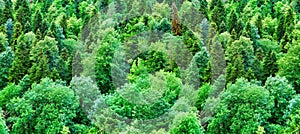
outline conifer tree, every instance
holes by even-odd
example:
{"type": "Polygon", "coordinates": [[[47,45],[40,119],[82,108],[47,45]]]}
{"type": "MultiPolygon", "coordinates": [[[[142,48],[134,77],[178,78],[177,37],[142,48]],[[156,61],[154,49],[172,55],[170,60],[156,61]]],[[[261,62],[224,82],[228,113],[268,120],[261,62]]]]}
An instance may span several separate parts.
{"type": "Polygon", "coordinates": [[[242,57],[238,54],[237,55],[233,61],[233,62],[228,63],[228,66],[226,70],[226,82],[229,83],[234,83],[236,79],[237,79],[245,75],[246,72],[245,71],[242,57]]]}
{"type": "Polygon", "coordinates": [[[12,11],[13,13],[12,8],[12,4],[11,0],[4,0],[4,7],[0,14],[1,14],[0,23],[1,24],[2,24],[6,23],[8,19],[13,19],[13,16],[12,11]]]}
{"type": "Polygon", "coordinates": [[[10,45],[11,42],[13,33],[14,27],[12,20],[13,19],[8,19],[6,23],[5,22],[5,26],[7,33],[8,42],[10,45]]]}
{"type": "Polygon", "coordinates": [[[276,54],[271,50],[264,59],[263,63],[264,73],[264,82],[268,77],[272,76],[273,78],[278,71],[278,68],[276,54]]]}
{"type": "Polygon", "coordinates": [[[18,22],[16,22],[14,26],[13,35],[12,36],[12,40],[11,47],[14,52],[15,52],[17,44],[18,37],[22,34],[22,29],[23,31],[22,25],[18,22]]]}
{"type": "Polygon", "coordinates": [[[219,33],[224,32],[222,27],[221,26],[222,21],[224,21],[225,25],[226,23],[226,14],[224,4],[222,0],[212,0],[209,8],[211,13],[210,15],[210,19],[211,21],[216,23],[217,25],[217,30],[219,33]]]}
{"type": "MultiPolygon", "coordinates": [[[[31,66],[30,58],[30,54],[31,44],[33,40],[34,39],[28,40],[27,41],[28,37],[25,38],[25,35],[23,34],[19,37],[18,41],[15,54],[15,59],[12,64],[12,68],[10,69],[9,76],[9,81],[17,84],[25,75],[29,73],[30,72],[28,72],[31,66]]],[[[35,35],[26,34],[26,36],[33,36],[32,38],[34,38],[34,36],[35,35]]]]}
{"type": "Polygon", "coordinates": [[[18,8],[16,16],[16,21],[20,22],[22,25],[23,26],[25,26],[26,22],[29,21],[31,16],[30,11],[29,5],[27,1],[28,0],[23,0],[23,1],[22,5],[18,8]]]}
{"type": "Polygon", "coordinates": [[[231,10],[231,11],[228,17],[226,23],[227,21],[227,31],[230,32],[235,28],[236,28],[237,19],[237,15],[235,10],[231,10]]]}
{"type": "Polygon", "coordinates": [[[175,3],[173,3],[172,6],[173,11],[172,14],[172,32],[176,35],[181,35],[181,29],[179,19],[178,10],[175,3]]]}
{"type": "Polygon", "coordinates": [[[41,10],[37,10],[34,15],[33,17],[32,24],[32,28],[33,32],[36,32],[38,28],[42,27],[42,22],[43,20],[42,15],[40,11],[41,10]]]}
{"type": "Polygon", "coordinates": [[[39,55],[36,63],[34,63],[32,67],[31,66],[29,73],[30,71],[29,75],[30,74],[29,76],[31,81],[31,83],[35,83],[36,81],[36,83],[40,82],[41,79],[47,77],[50,73],[51,75],[51,72],[48,64],[48,60],[46,56],[41,52],[37,55],[39,55]]]}

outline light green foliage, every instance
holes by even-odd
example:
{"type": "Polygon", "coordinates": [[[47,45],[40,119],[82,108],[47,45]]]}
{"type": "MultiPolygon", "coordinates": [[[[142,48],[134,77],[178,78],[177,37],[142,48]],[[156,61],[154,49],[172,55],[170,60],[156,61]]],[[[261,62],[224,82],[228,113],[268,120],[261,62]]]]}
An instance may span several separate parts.
{"type": "Polygon", "coordinates": [[[1,107],[0,109],[0,133],[3,134],[8,134],[8,130],[9,131],[6,125],[4,117],[2,111],[1,107]]]}
{"type": "Polygon", "coordinates": [[[171,128],[170,133],[171,134],[202,134],[204,133],[202,128],[201,125],[200,125],[196,115],[193,113],[189,113],[185,115],[179,115],[175,118],[174,123],[171,128]]]}
{"type": "Polygon", "coordinates": [[[270,111],[273,106],[273,101],[268,92],[265,88],[257,85],[257,84],[250,82],[243,78],[237,80],[236,84],[229,84],[226,91],[221,98],[222,99],[218,107],[215,115],[211,122],[208,126],[208,133],[254,133],[257,131],[258,127],[264,125],[263,122],[266,122],[269,117],[271,116],[270,111]]]}
{"type": "Polygon", "coordinates": [[[6,106],[9,102],[9,101],[15,97],[19,97],[21,95],[22,89],[20,86],[14,84],[11,84],[7,85],[4,89],[0,91],[1,95],[0,93],[0,107],[4,108],[6,111],[6,106]]]}
{"type": "Polygon", "coordinates": [[[299,67],[300,59],[299,54],[300,48],[300,44],[298,43],[299,44],[294,44],[294,46],[293,47],[289,49],[288,53],[281,58],[278,62],[279,67],[279,71],[278,74],[285,77],[292,83],[294,87],[298,94],[300,91],[300,73],[299,67]]]}
{"type": "Polygon", "coordinates": [[[195,108],[196,106],[199,111],[201,111],[204,107],[207,97],[208,98],[211,88],[209,83],[204,84],[200,89],[199,88],[197,99],[195,104],[195,108]]]}
{"type": "Polygon", "coordinates": [[[300,97],[299,95],[295,95],[297,96],[294,96],[292,100],[291,99],[287,108],[287,111],[284,116],[287,120],[286,125],[286,133],[294,133],[300,130],[300,121],[299,123],[300,116],[299,118],[300,110],[300,97]]]}
{"type": "Polygon", "coordinates": [[[270,92],[270,97],[271,95],[274,99],[274,104],[275,104],[271,111],[272,117],[269,119],[270,123],[284,125],[285,121],[283,117],[284,114],[286,110],[290,100],[292,99],[293,95],[295,95],[295,91],[293,89],[292,85],[288,83],[288,81],[284,78],[276,76],[277,77],[269,77],[266,82],[265,84],[265,88],[270,92]]]}
{"type": "Polygon", "coordinates": [[[12,133],[58,133],[62,131],[64,125],[71,125],[72,119],[76,117],[75,112],[79,105],[77,99],[74,94],[73,90],[65,86],[56,83],[51,81],[51,80],[47,78],[42,80],[40,84],[33,84],[32,89],[25,93],[22,98],[14,98],[8,106],[8,108],[13,119],[12,133]]]}
{"type": "Polygon", "coordinates": [[[25,75],[29,73],[29,70],[31,66],[30,57],[30,49],[34,39],[35,39],[35,35],[31,32],[24,35],[23,34],[19,37],[16,48],[15,54],[15,58],[12,64],[12,68],[10,69],[9,76],[9,81],[17,84],[25,75]]]}
{"type": "MultiPolygon", "coordinates": [[[[1,73],[0,80],[0,90],[4,88],[7,84],[8,80],[8,75],[10,67],[11,68],[13,60],[14,60],[14,54],[11,49],[11,48],[6,46],[5,48],[6,50],[2,52],[0,52],[0,75],[1,73]]],[[[1,37],[1,33],[0,35],[1,37]]],[[[5,45],[5,42],[4,43],[5,45]]]]}

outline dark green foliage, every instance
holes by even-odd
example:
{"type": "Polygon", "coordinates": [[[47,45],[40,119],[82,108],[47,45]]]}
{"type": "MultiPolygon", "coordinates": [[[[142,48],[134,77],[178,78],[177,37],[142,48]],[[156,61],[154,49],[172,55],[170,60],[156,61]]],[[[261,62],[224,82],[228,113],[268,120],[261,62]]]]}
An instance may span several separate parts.
{"type": "Polygon", "coordinates": [[[35,32],[36,32],[38,28],[42,27],[42,24],[43,20],[42,15],[40,11],[41,10],[37,10],[34,15],[33,17],[32,24],[32,31],[35,32]]]}
{"type": "Polygon", "coordinates": [[[268,55],[265,56],[267,57],[265,57],[263,62],[264,68],[263,66],[264,70],[264,80],[265,80],[268,78],[266,77],[273,76],[273,78],[278,71],[278,68],[276,55],[273,51],[269,51],[268,55]]]}
{"type": "Polygon", "coordinates": [[[18,22],[17,21],[14,25],[14,28],[12,38],[12,43],[10,45],[13,51],[14,51],[15,53],[18,42],[17,43],[18,39],[18,38],[22,33],[22,29],[23,29],[22,25],[18,22]]]}
{"type": "Polygon", "coordinates": [[[110,65],[112,61],[113,55],[115,50],[120,44],[119,40],[112,36],[116,33],[114,33],[112,32],[105,37],[100,46],[98,50],[98,54],[96,60],[95,66],[96,74],[96,78],[97,84],[102,94],[108,93],[111,90],[113,90],[113,87],[112,82],[110,65]]]}
{"type": "Polygon", "coordinates": [[[227,31],[231,32],[233,29],[237,27],[236,22],[237,24],[237,18],[238,20],[237,15],[235,10],[231,10],[231,11],[228,17],[227,18],[227,22],[226,20],[227,24],[227,31]]]}
{"type": "Polygon", "coordinates": [[[212,0],[210,4],[209,9],[211,13],[210,14],[210,20],[215,23],[216,23],[218,27],[217,26],[217,31],[220,33],[224,32],[224,30],[221,24],[223,22],[225,25],[226,23],[226,14],[224,4],[222,0],[212,0]]]}
{"type": "Polygon", "coordinates": [[[12,12],[13,14],[12,4],[11,0],[4,0],[4,6],[1,11],[0,16],[1,14],[0,24],[2,24],[6,23],[8,19],[13,19],[13,15],[12,12]]]}
{"type": "Polygon", "coordinates": [[[30,20],[31,16],[30,12],[31,13],[28,2],[26,1],[28,0],[24,0],[21,7],[16,10],[17,12],[16,17],[16,21],[20,22],[23,26],[27,23],[26,22],[30,20]]]}

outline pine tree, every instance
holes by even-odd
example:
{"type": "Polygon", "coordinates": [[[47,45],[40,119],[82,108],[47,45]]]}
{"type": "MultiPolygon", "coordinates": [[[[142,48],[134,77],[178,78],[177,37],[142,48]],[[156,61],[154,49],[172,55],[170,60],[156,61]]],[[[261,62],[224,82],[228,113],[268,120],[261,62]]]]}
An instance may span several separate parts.
{"type": "Polygon", "coordinates": [[[200,6],[199,9],[201,13],[205,15],[207,19],[208,17],[208,10],[207,12],[208,6],[208,2],[205,0],[199,0],[200,4],[199,2],[200,6]]]}
{"type": "Polygon", "coordinates": [[[176,35],[181,35],[181,28],[180,24],[179,19],[178,11],[175,3],[173,3],[172,6],[173,11],[172,14],[172,32],[176,35]]]}
{"type": "Polygon", "coordinates": [[[285,21],[284,16],[280,16],[279,19],[279,23],[278,23],[276,31],[277,41],[280,42],[285,33],[285,26],[284,28],[285,24],[285,21]]]}

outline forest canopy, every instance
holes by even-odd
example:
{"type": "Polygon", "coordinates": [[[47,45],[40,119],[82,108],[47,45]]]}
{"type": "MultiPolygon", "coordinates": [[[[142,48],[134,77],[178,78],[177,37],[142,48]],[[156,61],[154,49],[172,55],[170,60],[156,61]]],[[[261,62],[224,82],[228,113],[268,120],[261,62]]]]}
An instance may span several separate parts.
{"type": "Polygon", "coordinates": [[[173,134],[232,133],[300,133],[300,0],[142,0],[0,0],[0,130],[0,134],[59,133],[66,134],[131,133],[160,134],[169,133],[173,134]]]}

